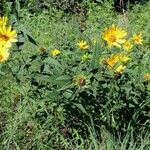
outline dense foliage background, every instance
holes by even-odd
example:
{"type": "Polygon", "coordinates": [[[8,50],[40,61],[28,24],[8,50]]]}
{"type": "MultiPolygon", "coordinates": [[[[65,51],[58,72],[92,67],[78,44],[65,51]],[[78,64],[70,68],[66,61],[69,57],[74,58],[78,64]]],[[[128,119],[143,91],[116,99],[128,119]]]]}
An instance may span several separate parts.
{"type": "Polygon", "coordinates": [[[150,57],[150,38],[149,34],[150,30],[149,18],[150,14],[150,1],[137,1],[118,3],[121,1],[105,0],[54,0],[10,0],[6,1],[1,1],[1,15],[8,16],[10,24],[17,30],[18,36],[18,42],[13,45],[9,59],[5,62],[0,64],[1,69],[0,86],[0,149],[28,149],[37,149],[41,150],[52,149],[67,149],[116,150],[150,150],[150,136],[149,132],[150,126],[150,80],[144,78],[145,73],[150,73],[150,67],[149,63],[150,57]],[[132,51],[129,55],[131,59],[124,72],[117,74],[107,68],[103,61],[112,54],[120,52],[123,50],[116,48],[110,49],[102,38],[102,31],[114,23],[127,31],[130,38],[135,33],[142,32],[143,40],[143,44],[134,46],[132,51]],[[88,52],[81,50],[76,44],[82,40],[86,41],[89,46],[88,52]],[[60,49],[60,55],[56,56],[52,55],[52,49],[60,49]],[[86,54],[89,56],[89,60],[83,61],[82,56],[86,54]]]}

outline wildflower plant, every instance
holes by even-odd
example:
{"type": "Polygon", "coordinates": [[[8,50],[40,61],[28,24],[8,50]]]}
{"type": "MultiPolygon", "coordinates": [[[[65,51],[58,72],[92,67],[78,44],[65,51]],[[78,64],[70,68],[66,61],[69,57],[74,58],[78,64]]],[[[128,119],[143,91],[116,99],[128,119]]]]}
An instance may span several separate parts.
{"type": "Polygon", "coordinates": [[[84,62],[87,62],[91,60],[91,55],[87,53],[81,56],[81,60],[84,62]]]}
{"type": "Polygon", "coordinates": [[[139,45],[140,43],[141,45],[143,41],[142,34],[140,33],[136,34],[133,35],[133,40],[135,44],[139,45]]]}
{"type": "Polygon", "coordinates": [[[9,55],[9,53],[8,48],[3,47],[5,46],[0,45],[0,62],[6,61],[8,59],[9,55]]]}
{"type": "Polygon", "coordinates": [[[3,25],[3,26],[0,27],[0,42],[4,47],[8,47],[8,48],[12,46],[10,45],[14,42],[17,42],[17,38],[16,40],[17,36],[16,30],[12,30],[11,26],[8,27],[3,25]]]}
{"type": "Polygon", "coordinates": [[[121,44],[125,43],[126,39],[125,41],[125,38],[127,34],[127,32],[119,27],[118,27],[113,24],[111,27],[105,29],[105,32],[104,30],[102,37],[103,35],[103,39],[107,42],[109,47],[115,46],[120,48],[121,46],[121,44]]]}
{"type": "MultiPolygon", "coordinates": [[[[137,82],[132,81],[136,75],[133,71],[136,67],[136,56],[134,51],[137,51],[143,42],[141,39],[141,35],[138,35],[139,40],[134,35],[133,42],[127,39],[128,32],[116,25],[107,28],[102,32],[97,41],[91,44],[89,43],[90,39],[83,40],[76,42],[75,37],[71,42],[67,40],[65,41],[63,36],[61,37],[63,41],[60,45],[57,43],[56,47],[61,48],[49,50],[40,47],[39,52],[34,52],[34,55],[28,56],[25,60],[23,55],[19,54],[22,58],[13,60],[19,62],[20,66],[11,66],[13,74],[19,84],[23,84],[22,88],[23,98],[27,96],[35,100],[42,100],[40,109],[35,110],[35,115],[33,115],[39,123],[49,127],[49,121],[54,124],[59,130],[62,126],[76,129],[85,137],[88,131],[87,126],[92,122],[97,129],[98,132],[100,126],[105,126],[108,131],[117,133],[118,129],[122,134],[128,131],[129,122],[132,127],[137,121],[137,131],[147,127],[147,114],[144,113],[147,109],[144,104],[147,103],[149,95],[145,87],[148,81],[143,81],[137,80],[137,82]],[[135,47],[134,40],[138,41],[139,45],[135,47]],[[52,119],[48,118],[49,114],[52,114],[52,119]],[[143,104],[141,103],[141,99],[145,99],[143,104]],[[143,124],[144,119],[144,127],[139,126],[143,124]],[[137,109],[141,112],[137,114],[137,109]],[[45,105],[42,110],[41,106],[45,105]],[[138,88],[142,86],[142,90],[138,88]]],[[[13,43],[17,41],[17,35],[16,30],[11,27],[2,25],[0,28],[0,62],[7,60],[9,55],[9,50],[13,43]]],[[[33,43],[36,46],[41,47],[28,34],[27,36],[29,41],[33,43]]]]}
{"type": "Polygon", "coordinates": [[[12,43],[17,42],[17,35],[16,30],[12,30],[12,27],[7,25],[8,21],[8,18],[6,17],[0,17],[0,62],[6,61],[8,59],[9,55],[9,49],[11,48],[12,44],[12,43]]]}
{"type": "Polygon", "coordinates": [[[85,86],[87,83],[87,77],[84,75],[80,74],[73,77],[73,84],[79,88],[81,88],[85,87],[85,86]]]}
{"type": "Polygon", "coordinates": [[[82,40],[78,42],[77,45],[81,50],[84,50],[88,49],[89,46],[86,41],[84,41],[82,40]]]}
{"type": "Polygon", "coordinates": [[[130,51],[131,51],[133,46],[132,42],[128,40],[128,41],[125,42],[123,46],[123,49],[129,52],[130,51]]]}
{"type": "Polygon", "coordinates": [[[54,56],[58,56],[60,54],[60,50],[58,49],[55,49],[51,50],[51,55],[54,56]]]}
{"type": "Polygon", "coordinates": [[[7,24],[8,20],[8,18],[4,16],[2,16],[4,17],[0,16],[0,26],[5,26],[7,24]]]}

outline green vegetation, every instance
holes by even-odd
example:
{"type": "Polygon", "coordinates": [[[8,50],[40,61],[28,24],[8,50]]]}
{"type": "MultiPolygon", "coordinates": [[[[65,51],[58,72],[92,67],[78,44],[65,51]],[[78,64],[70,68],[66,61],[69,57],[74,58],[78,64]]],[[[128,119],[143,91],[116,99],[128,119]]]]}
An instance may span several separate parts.
{"type": "Polygon", "coordinates": [[[8,16],[10,25],[17,30],[17,34],[18,42],[11,47],[8,60],[0,63],[0,104],[0,149],[5,150],[47,150],[51,149],[70,150],[150,150],[150,67],[149,63],[150,57],[150,25],[149,21],[150,11],[150,0],[143,4],[129,5],[126,11],[119,14],[114,11],[112,0],[106,1],[89,1],[75,2],[71,4],[67,1],[49,1],[47,0],[39,2],[32,0],[27,2],[15,1],[15,3],[8,1],[3,4],[3,13],[8,16]],[[121,49],[112,45],[111,49],[102,36],[106,28],[111,28],[113,23],[114,24],[127,32],[127,39],[132,39],[132,50],[126,52],[121,45],[121,49]],[[119,59],[112,68],[108,64],[112,55],[120,53],[124,55],[127,60],[119,59]],[[133,34],[142,34],[142,44],[135,44],[133,40],[133,34]],[[125,68],[120,71],[116,71],[121,64],[125,68]],[[83,45],[80,44],[83,40],[83,45]]]}

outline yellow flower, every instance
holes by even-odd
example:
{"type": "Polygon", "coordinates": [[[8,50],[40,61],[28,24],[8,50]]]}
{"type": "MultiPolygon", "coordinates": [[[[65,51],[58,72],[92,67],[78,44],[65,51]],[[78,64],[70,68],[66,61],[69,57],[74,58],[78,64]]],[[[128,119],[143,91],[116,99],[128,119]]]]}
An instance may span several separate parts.
{"type": "Polygon", "coordinates": [[[130,41],[126,41],[123,46],[123,49],[127,51],[130,51],[132,49],[133,45],[130,41]]]}
{"type": "Polygon", "coordinates": [[[109,69],[112,69],[116,71],[114,72],[121,73],[122,73],[126,67],[124,65],[130,58],[124,54],[122,53],[116,53],[118,54],[113,54],[109,57],[111,58],[108,58],[105,62],[107,66],[108,64],[109,69]]]}
{"type": "Polygon", "coordinates": [[[81,58],[82,61],[85,62],[89,61],[91,59],[90,55],[86,53],[87,54],[84,54],[81,58]]]}
{"type": "Polygon", "coordinates": [[[139,45],[140,43],[141,45],[143,41],[142,34],[140,33],[138,34],[134,34],[133,37],[134,43],[139,45]]]}
{"type": "Polygon", "coordinates": [[[121,73],[125,70],[126,66],[121,65],[117,67],[116,70],[117,73],[121,73]]]}
{"type": "Polygon", "coordinates": [[[108,66],[108,67],[112,68],[116,63],[121,62],[126,63],[130,58],[124,54],[122,53],[118,53],[116,54],[112,54],[105,62],[108,66]]]}
{"type": "Polygon", "coordinates": [[[1,44],[0,47],[0,62],[6,61],[8,59],[9,55],[8,49],[7,48],[2,46],[1,44]]]}
{"type": "Polygon", "coordinates": [[[82,40],[83,41],[78,42],[77,44],[81,50],[82,48],[83,50],[88,49],[89,45],[88,46],[87,42],[82,40]]]}
{"type": "Polygon", "coordinates": [[[95,45],[97,41],[97,39],[93,39],[93,44],[95,45]]]}
{"type": "Polygon", "coordinates": [[[145,81],[146,80],[150,80],[150,73],[146,73],[144,76],[145,81]]]}
{"type": "Polygon", "coordinates": [[[107,40],[107,42],[109,46],[110,47],[115,46],[120,48],[122,43],[125,43],[126,40],[124,39],[127,34],[127,32],[120,28],[115,26],[116,25],[113,25],[109,28],[105,29],[105,30],[102,35],[102,37],[106,42],[107,40]]]}
{"type": "Polygon", "coordinates": [[[129,59],[130,61],[130,58],[124,54],[120,54],[119,59],[120,61],[126,63],[129,59]]]}
{"type": "Polygon", "coordinates": [[[5,26],[7,24],[8,18],[3,16],[2,18],[0,15],[0,26],[4,26],[3,25],[5,26]]]}
{"type": "Polygon", "coordinates": [[[52,57],[53,56],[56,56],[60,54],[60,50],[58,49],[53,49],[51,52],[52,57]]]}
{"type": "Polygon", "coordinates": [[[0,43],[4,46],[9,48],[10,46],[11,48],[11,43],[13,42],[17,42],[17,38],[16,40],[17,35],[16,30],[12,30],[11,26],[8,27],[4,26],[0,26],[0,43]]]}
{"type": "Polygon", "coordinates": [[[109,57],[111,58],[109,58],[105,61],[108,66],[108,67],[112,68],[119,60],[120,56],[120,54],[113,54],[109,57]]]}

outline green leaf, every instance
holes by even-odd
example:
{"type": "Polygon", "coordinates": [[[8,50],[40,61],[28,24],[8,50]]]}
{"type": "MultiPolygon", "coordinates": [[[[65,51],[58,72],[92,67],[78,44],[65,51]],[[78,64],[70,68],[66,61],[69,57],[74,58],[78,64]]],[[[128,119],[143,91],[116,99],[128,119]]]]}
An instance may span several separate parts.
{"type": "Polygon", "coordinates": [[[129,108],[135,108],[135,106],[134,105],[130,103],[129,106],[129,108]]]}
{"type": "Polygon", "coordinates": [[[62,87],[57,91],[60,91],[65,90],[73,86],[72,85],[70,82],[66,83],[65,86],[62,82],[62,87]]]}
{"type": "Polygon", "coordinates": [[[47,75],[43,76],[37,76],[33,78],[39,81],[43,81],[49,83],[57,84],[58,81],[56,81],[57,76],[50,76],[47,75]]]}
{"type": "Polygon", "coordinates": [[[78,108],[85,114],[88,116],[90,116],[88,114],[82,105],[83,104],[75,103],[73,104],[78,108]]]}
{"type": "Polygon", "coordinates": [[[32,37],[30,32],[28,31],[27,30],[23,25],[21,25],[17,28],[22,32],[23,38],[24,36],[27,40],[28,38],[28,41],[37,46],[38,45],[34,38],[32,37]]]}
{"type": "Polygon", "coordinates": [[[33,37],[27,34],[27,35],[29,42],[30,42],[35,45],[37,46],[37,44],[33,37]]]}
{"type": "Polygon", "coordinates": [[[64,90],[70,87],[71,85],[70,80],[69,82],[70,78],[67,78],[67,75],[66,77],[64,76],[60,77],[62,76],[59,77],[58,75],[47,76],[49,75],[43,75],[41,76],[35,76],[34,79],[38,81],[49,83],[58,85],[59,87],[60,85],[60,89],[58,91],[64,90]],[[64,77],[66,78],[63,78],[64,77]]]}
{"type": "Polygon", "coordinates": [[[62,65],[56,60],[50,57],[49,57],[45,59],[44,62],[45,63],[56,66],[62,68],[62,65]]]}
{"type": "Polygon", "coordinates": [[[64,97],[68,99],[72,96],[73,92],[70,90],[68,90],[63,93],[64,97]]]}
{"type": "Polygon", "coordinates": [[[93,69],[100,67],[99,66],[99,60],[101,52],[101,48],[99,44],[100,43],[97,43],[93,52],[93,55],[90,68],[93,69]]]}
{"type": "Polygon", "coordinates": [[[71,77],[67,75],[64,75],[59,77],[55,80],[62,80],[66,81],[71,80],[71,77]]]}
{"type": "Polygon", "coordinates": [[[50,100],[59,100],[57,99],[61,96],[59,96],[59,92],[55,91],[46,91],[46,99],[48,100],[52,99],[50,100]]]}

